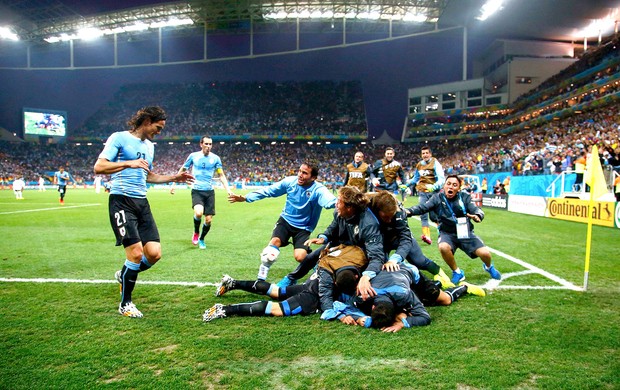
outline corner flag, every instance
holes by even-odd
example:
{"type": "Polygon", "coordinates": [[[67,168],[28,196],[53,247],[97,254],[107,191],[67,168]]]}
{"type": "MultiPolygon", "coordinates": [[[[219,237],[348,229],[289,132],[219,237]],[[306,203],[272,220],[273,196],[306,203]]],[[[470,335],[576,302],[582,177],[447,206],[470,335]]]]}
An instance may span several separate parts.
{"type": "Polygon", "coordinates": [[[593,211],[594,207],[594,200],[599,198],[607,193],[607,186],[601,165],[597,146],[595,145],[592,149],[592,153],[590,159],[587,164],[584,176],[584,182],[590,185],[590,198],[588,208],[588,221],[586,241],[585,267],[584,272],[584,283],[583,290],[587,290],[588,285],[591,248],[593,211]]]}
{"type": "Polygon", "coordinates": [[[595,144],[592,149],[592,153],[586,167],[586,170],[584,174],[584,182],[590,186],[590,191],[593,199],[596,200],[608,192],[606,182],[600,161],[598,150],[598,148],[595,144]]]}

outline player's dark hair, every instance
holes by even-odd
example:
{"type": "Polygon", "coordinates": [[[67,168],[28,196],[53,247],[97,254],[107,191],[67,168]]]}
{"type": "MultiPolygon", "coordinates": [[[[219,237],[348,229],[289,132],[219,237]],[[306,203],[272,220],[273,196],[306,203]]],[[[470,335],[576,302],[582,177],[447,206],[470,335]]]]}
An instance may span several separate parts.
{"type": "Polygon", "coordinates": [[[376,301],[371,312],[371,318],[372,320],[371,327],[379,329],[390,326],[394,323],[395,317],[395,309],[394,304],[389,298],[384,300],[376,301]]]}
{"type": "Polygon", "coordinates": [[[449,174],[451,175],[447,175],[445,179],[446,183],[449,178],[454,178],[459,182],[459,186],[463,185],[462,184],[462,180],[460,176],[453,174],[449,174]]]}
{"type": "Polygon", "coordinates": [[[424,145],[421,149],[421,151],[425,150],[429,150],[427,151],[432,152],[430,146],[425,145],[425,147],[424,145]]]}
{"type": "Polygon", "coordinates": [[[212,137],[208,135],[203,135],[200,140],[201,145],[202,144],[205,138],[206,139],[212,139],[212,137]]]}
{"type": "Polygon", "coordinates": [[[349,295],[355,295],[358,279],[358,273],[351,269],[345,269],[336,272],[335,284],[339,289],[342,292],[349,295]]]}
{"type": "Polygon", "coordinates": [[[132,129],[136,129],[142,125],[144,121],[148,118],[152,123],[161,121],[167,119],[165,111],[161,107],[155,106],[148,106],[140,109],[127,123],[132,129]]]}
{"type": "Polygon", "coordinates": [[[347,206],[352,207],[356,209],[356,214],[366,209],[370,201],[368,199],[357,187],[349,186],[344,186],[339,189],[338,192],[342,202],[347,206]]]}
{"type": "Polygon", "coordinates": [[[318,170],[318,164],[313,162],[309,162],[308,161],[304,162],[300,165],[305,165],[310,169],[311,173],[311,177],[317,178],[318,176],[319,171],[318,170]]]}

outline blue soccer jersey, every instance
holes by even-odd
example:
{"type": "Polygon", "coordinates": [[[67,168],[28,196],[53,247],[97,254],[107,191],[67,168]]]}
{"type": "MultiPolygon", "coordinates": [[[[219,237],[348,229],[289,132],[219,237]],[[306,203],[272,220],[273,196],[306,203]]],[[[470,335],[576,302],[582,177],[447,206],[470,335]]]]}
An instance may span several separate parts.
{"type": "Polygon", "coordinates": [[[62,172],[58,171],[54,173],[55,178],[56,177],[58,186],[59,185],[67,185],[67,183],[70,179],[70,174],[66,171],[62,172]]]}
{"type": "Polygon", "coordinates": [[[315,181],[309,186],[305,187],[298,185],[296,176],[290,176],[265,188],[249,193],[246,197],[246,202],[253,202],[268,197],[277,197],[286,194],[287,198],[284,208],[281,214],[282,218],[288,222],[291,226],[312,232],[318,223],[323,208],[329,209],[335,207],[336,197],[322,184],[315,181]]]}
{"type": "MultiPolygon", "coordinates": [[[[142,159],[147,161],[151,170],[154,154],[154,145],[149,139],[142,140],[130,134],[129,131],[114,132],[108,139],[103,150],[99,156],[112,162],[121,162],[142,159]]],[[[145,198],[147,190],[146,183],[148,172],[140,168],[127,168],[111,175],[111,184],[110,194],[123,195],[136,198],[145,198]]]]}
{"type": "Polygon", "coordinates": [[[187,170],[192,169],[192,173],[195,177],[195,181],[192,188],[196,190],[204,191],[213,190],[213,186],[212,181],[214,174],[217,170],[222,168],[221,160],[219,156],[213,153],[209,153],[206,157],[202,151],[198,151],[190,154],[182,166],[187,170]]]}

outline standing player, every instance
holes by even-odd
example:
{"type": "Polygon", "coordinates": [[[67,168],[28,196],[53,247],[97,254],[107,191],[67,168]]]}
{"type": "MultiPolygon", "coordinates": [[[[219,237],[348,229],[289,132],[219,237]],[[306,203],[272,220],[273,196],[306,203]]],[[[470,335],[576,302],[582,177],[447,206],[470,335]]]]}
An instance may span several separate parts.
{"type": "MultiPolygon", "coordinates": [[[[424,204],[431,198],[433,194],[439,191],[443,186],[445,179],[443,169],[441,165],[432,155],[431,149],[427,146],[422,146],[421,153],[422,160],[417,164],[414,176],[409,185],[415,184],[419,197],[419,204],[424,204]]],[[[422,231],[421,240],[429,245],[433,243],[430,232],[429,221],[429,215],[426,213],[420,216],[422,231]]]]}
{"type": "Polygon", "coordinates": [[[43,192],[46,191],[45,184],[45,180],[41,175],[38,180],[38,190],[39,192],[43,192]]]}
{"type": "MultiPolygon", "coordinates": [[[[290,176],[263,189],[251,192],[245,196],[232,194],[228,196],[229,203],[242,202],[252,202],[269,197],[277,197],[287,194],[285,206],[272,232],[272,237],[267,247],[265,247],[260,255],[261,263],[258,273],[257,280],[266,280],[270,268],[277,259],[280,253],[280,248],[289,244],[289,240],[293,239],[295,261],[302,262],[308,254],[308,247],[305,243],[309,238],[311,232],[315,229],[320,217],[323,208],[329,209],[335,207],[336,198],[323,184],[316,182],[318,175],[318,167],[310,163],[302,163],[296,176],[290,176]]],[[[289,281],[286,276],[282,281],[289,281]]]]}
{"type": "Polygon", "coordinates": [[[204,239],[211,227],[212,218],[215,214],[215,193],[212,183],[214,173],[219,174],[220,179],[228,195],[232,195],[228,183],[227,179],[222,168],[222,163],[220,157],[214,153],[211,153],[212,147],[212,139],[205,135],[200,140],[201,151],[191,153],[186,160],[180,169],[179,174],[192,168],[192,173],[195,178],[191,193],[194,213],[193,220],[194,230],[192,238],[193,245],[199,245],[199,249],[206,249],[204,239]],[[204,216],[204,222],[202,232],[199,237],[200,226],[203,214],[204,216]]]}
{"type": "Polygon", "coordinates": [[[396,179],[399,178],[403,184],[406,180],[404,171],[400,162],[394,160],[395,152],[392,147],[388,147],[385,151],[384,158],[376,161],[371,171],[371,181],[374,187],[374,191],[382,190],[386,190],[393,194],[398,194],[399,189],[398,184],[396,179]]]}
{"type": "Polygon", "coordinates": [[[102,182],[102,177],[100,176],[95,176],[93,183],[94,185],[95,191],[96,193],[100,193],[101,192],[102,182]]]}
{"type": "Polygon", "coordinates": [[[346,165],[347,172],[344,179],[344,186],[354,186],[360,189],[363,194],[367,192],[368,183],[371,173],[370,166],[363,161],[364,155],[361,151],[357,151],[354,156],[354,161],[346,165]]]}
{"type": "Polygon", "coordinates": [[[109,202],[109,213],[111,225],[116,237],[116,245],[124,245],[126,258],[123,268],[114,275],[121,284],[121,300],[118,311],[121,315],[138,319],[143,315],[132,302],[132,295],[139,272],[147,270],[161,258],[161,247],[159,233],[146,196],[147,183],[192,182],[194,177],[188,172],[180,172],[175,175],[159,175],[151,171],[154,153],[153,137],[161,133],[166,123],[166,115],[163,109],[157,106],[141,108],[129,121],[130,130],[113,133],[108,139],[94,166],[94,174],[112,174],[109,202]]]}
{"type": "Polygon", "coordinates": [[[54,184],[58,186],[58,191],[60,195],[60,204],[64,206],[64,196],[65,198],[67,184],[71,182],[71,176],[68,172],[64,170],[64,167],[60,166],[58,171],[54,173],[54,184]]]}
{"type": "Polygon", "coordinates": [[[24,179],[21,177],[19,177],[14,180],[12,185],[16,200],[23,200],[23,189],[24,191],[26,185],[24,179]]]}

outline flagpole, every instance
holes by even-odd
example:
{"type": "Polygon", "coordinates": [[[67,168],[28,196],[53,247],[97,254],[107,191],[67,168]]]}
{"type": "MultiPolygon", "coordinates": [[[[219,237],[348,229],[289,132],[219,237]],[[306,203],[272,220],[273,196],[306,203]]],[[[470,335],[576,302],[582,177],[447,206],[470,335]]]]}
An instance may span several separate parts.
{"type": "Polygon", "coordinates": [[[590,160],[587,165],[584,180],[585,184],[589,184],[590,188],[590,195],[588,205],[588,217],[586,243],[586,248],[584,274],[584,279],[583,290],[587,291],[588,284],[591,250],[592,230],[594,207],[594,198],[596,193],[598,198],[604,190],[600,188],[601,183],[596,181],[602,179],[605,184],[601,169],[597,145],[594,145],[591,152],[590,160]]]}
{"type": "Polygon", "coordinates": [[[590,257],[591,251],[592,229],[593,222],[594,204],[594,198],[593,187],[591,184],[590,189],[590,197],[588,205],[588,220],[587,225],[586,248],[585,258],[584,279],[583,290],[587,292],[589,275],[590,257]]]}

